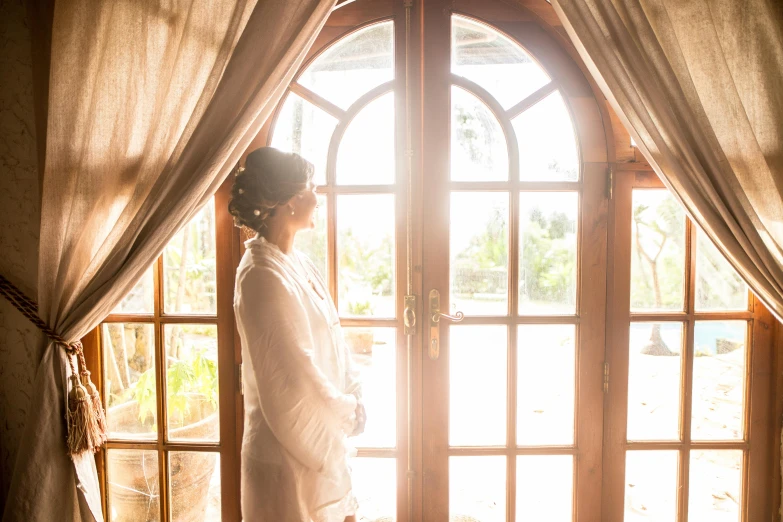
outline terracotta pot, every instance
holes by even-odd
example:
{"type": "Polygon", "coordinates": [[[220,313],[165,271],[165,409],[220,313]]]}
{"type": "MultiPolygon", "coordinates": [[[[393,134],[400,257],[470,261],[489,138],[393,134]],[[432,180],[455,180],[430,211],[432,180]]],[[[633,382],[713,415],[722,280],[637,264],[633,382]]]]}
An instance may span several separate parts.
{"type": "MultiPolygon", "coordinates": [[[[147,451],[122,451],[114,450],[108,452],[108,472],[110,500],[108,521],[113,522],[134,522],[159,520],[159,484],[158,459],[147,451]]],[[[172,498],[171,507],[174,520],[186,522],[203,522],[207,509],[209,484],[215,471],[216,454],[201,452],[176,452],[169,455],[169,479],[172,498]]],[[[191,409],[207,415],[197,422],[170,430],[170,439],[214,440],[219,432],[218,414],[210,404],[199,397],[192,397],[191,409]]],[[[143,427],[138,423],[138,403],[131,401],[110,409],[113,427],[112,438],[137,439],[143,427]]]]}
{"type": "Polygon", "coordinates": [[[354,354],[371,354],[374,341],[374,335],[372,330],[368,329],[351,328],[344,330],[344,338],[354,354]]]}

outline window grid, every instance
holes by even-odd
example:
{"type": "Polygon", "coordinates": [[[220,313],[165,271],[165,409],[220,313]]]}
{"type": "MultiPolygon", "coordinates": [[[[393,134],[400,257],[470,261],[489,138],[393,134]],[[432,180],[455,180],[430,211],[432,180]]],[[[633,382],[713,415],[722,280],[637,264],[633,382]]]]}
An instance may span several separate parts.
{"type": "MultiPolygon", "coordinates": [[[[482,102],[497,120],[503,132],[509,157],[508,164],[509,168],[508,179],[504,181],[455,181],[450,179],[446,188],[450,194],[457,192],[500,192],[508,195],[508,260],[507,313],[503,315],[466,316],[460,325],[505,325],[507,335],[506,404],[506,440],[504,446],[478,446],[462,447],[449,445],[447,451],[448,458],[460,456],[504,456],[506,475],[506,520],[517,521],[517,460],[519,456],[536,455],[569,455],[573,458],[572,473],[572,509],[576,508],[578,468],[576,458],[579,452],[578,416],[581,403],[575,389],[573,419],[573,443],[568,445],[537,445],[525,446],[518,444],[517,429],[518,358],[519,352],[518,325],[531,324],[541,325],[558,324],[574,324],[574,349],[578,352],[580,344],[579,339],[583,211],[582,207],[584,174],[581,168],[576,181],[530,181],[521,179],[519,146],[512,120],[561,88],[556,81],[552,80],[507,110],[485,89],[467,78],[452,73],[450,77],[452,89],[456,86],[468,92],[482,102]],[[520,314],[519,298],[520,227],[521,208],[520,195],[526,192],[577,192],[576,294],[574,314],[537,315],[520,314]]],[[[579,380],[578,354],[575,354],[574,379],[579,380]]],[[[441,339],[449,339],[448,327],[442,326],[441,339]]],[[[579,158],[579,140],[575,134],[574,139],[579,158]]],[[[568,103],[564,97],[564,103],[573,121],[568,103]]],[[[490,25],[491,29],[499,32],[497,28],[490,25]]]]}
{"type": "MultiPolygon", "coordinates": [[[[754,302],[749,291],[747,299],[748,308],[741,311],[713,311],[701,312],[696,310],[696,292],[697,228],[687,215],[685,221],[685,251],[684,310],[680,312],[630,312],[630,324],[642,322],[683,324],[683,347],[679,417],[679,440],[665,441],[635,441],[626,439],[624,453],[636,450],[675,450],[679,452],[677,502],[677,521],[688,522],[691,451],[706,450],[738,450],[742,452],[741,480],[739,505],[740,521],[744,519],[747,508],[746,493],[748,484],[749,414],[751,383],[751,360],[753,349],[754,302]],[[742,415],[743,440],[693,440],[692,435],[693,388],[695,332],[696,323],[705,320],[719,321],[737,320],[745,322],[745,367],[742,415]]],[[[635,188],[632,190],[667,190],[661,189],[635,188]]]]}
{"type": "MultiPolygon", "coordinates": [[[[111,478],[108,472],[108,453],[114,450],[153,451],[157,453],[158,498],[161,521],[172,520],[172,491],[170,481],[170,455],[175,452],[208,452],[222,457],[224,445],[222,439],[216,442],[210,441],[168,440],[168,417],[166,379],[166,350],[164,336],[166,326],[185,324],[218,326],[219,307],[216,314],[188,314],[166,313],[164,309],[164,253],[154,261],[153,278],[153,314],[111,313],[97,329],[99,346],[103,347],[103,324],[152,324],[154,332],[155,379],[157,429],[155,439],[139,440],[109,438],[105,444],[102,459],[102,487],[104,492],[105,512],[112,513],[111,496],[108,491],[111,478]]],[[[223,395],[232,396],[229,400],[233,400],[232,389],[219,379],[218,390],[218,402],[221,407],[224,403],[223,395]]],[[[108,409],[108,395],[105,386],[105,379],[101,378],[101,393],[104,403],[104,408],[108,409]]],[[[217,235],[217,223],[212,224],[217,235]]],[[[221,473],[221,469],[217,468],[214,473],[221,473]]],[[[104,358],[108,355],[101,349],[104,358]]],[[[223,408],[218,408],[222,415],[223,408]]],[[[218,332],[218,343],[221,336],[218,332]]],[[[221,283],[218,277],[217,284],[221,283]]]]}

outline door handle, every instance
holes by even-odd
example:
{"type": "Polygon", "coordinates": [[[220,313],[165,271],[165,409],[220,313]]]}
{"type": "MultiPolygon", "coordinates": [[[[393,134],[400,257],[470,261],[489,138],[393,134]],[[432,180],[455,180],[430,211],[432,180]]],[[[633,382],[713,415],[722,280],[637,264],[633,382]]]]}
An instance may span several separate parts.
{"type": "Polygon", "coordinates": [[[453,315],[445,314],[440,311],[440,293],[434,289],[429,292],[429,306],[430,332],[429,355],[430,359],[435,360],[439,358],[440,348],[440,332],[439,327],[441,319],[445,319],[454,322],[461,322],[464,318],[464,313],[458,311],[453,315]]]}

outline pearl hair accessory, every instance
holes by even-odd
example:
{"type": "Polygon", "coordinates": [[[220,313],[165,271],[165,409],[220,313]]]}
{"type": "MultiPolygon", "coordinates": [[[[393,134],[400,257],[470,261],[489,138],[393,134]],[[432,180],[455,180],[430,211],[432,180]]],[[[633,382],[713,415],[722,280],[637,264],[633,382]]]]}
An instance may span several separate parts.
{"type": "Polygon", "coordinates": [[[260,216],[261,212],[259,209],[255,209],[254,211],[254,215],[256,216],[260,216]]]}
{"type": "Polygon", "coordinates": [[[243,195],[245,191],[243,190],[245,189],[240,188],[239,190],[238,188],[238,192],[241,196],[242,193],[243,195]]]}

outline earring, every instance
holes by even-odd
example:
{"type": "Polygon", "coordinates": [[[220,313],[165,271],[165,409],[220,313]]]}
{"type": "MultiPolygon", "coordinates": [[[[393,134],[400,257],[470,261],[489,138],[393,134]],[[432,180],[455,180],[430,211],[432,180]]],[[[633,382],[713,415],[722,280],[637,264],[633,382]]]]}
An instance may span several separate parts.
{"type": "Polygon", "coordinates": [[[291,215],[293,216],[295,213],[295,211],[292,207],[290,214],[291,215]]]}

